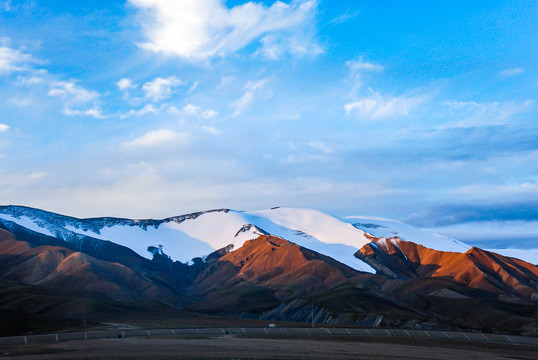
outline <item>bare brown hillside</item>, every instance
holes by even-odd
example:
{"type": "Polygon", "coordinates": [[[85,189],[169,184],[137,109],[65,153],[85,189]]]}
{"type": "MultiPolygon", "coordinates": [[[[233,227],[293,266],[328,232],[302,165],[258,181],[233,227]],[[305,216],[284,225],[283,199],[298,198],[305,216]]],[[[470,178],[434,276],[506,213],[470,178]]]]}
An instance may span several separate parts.
{"type": "Polygon", "coordinates": [[[538,300],[538,266],[526,262],[521,260],[504,256],[474,247],[464,253],[438,251],[410,242],[396,238],[377,240],[365,246],[355,255],[367,262],[381,273],[393,278],[403,278],[408,279],[438,277],[446,277],[473,288],[484,290],[498,294],[515,296],[534,300],[538,300]]]}
{"type": "Polygon", "coordinates": [[[76,252],[63,247],[46,245],[33,247],[27,242],[18,240],[9,232],[0,229],[0,273],[3,279],[31,285],[39,285],[73,291],[82,291],[93,294],[105,295],[110,298],[125,301],[157,300],[165,302],[171,301],[173,297],[173,291],[164,284],[158,284],[147,277],[122,264],[97,259],[81,252],[76,252]]]}

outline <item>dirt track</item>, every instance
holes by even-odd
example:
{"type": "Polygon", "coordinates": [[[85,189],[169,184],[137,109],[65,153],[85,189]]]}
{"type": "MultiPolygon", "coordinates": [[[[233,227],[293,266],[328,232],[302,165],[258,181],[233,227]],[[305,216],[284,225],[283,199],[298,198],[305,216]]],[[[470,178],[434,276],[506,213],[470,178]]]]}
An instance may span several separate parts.
{"type": "Polygon", "coordinates": [[[36,345],[25,345],[0,348],[0,359],[133,359],[286,359],[455,359],[459,360],[466,359],[537,359],[537,348],[533,347],[493,344],[481,344],[432,340],[380,338],[333,337],[329,339],[325,337],[304,338],[296,337],[289,339],[270,337],[242,337],[226,335],[221,337],[207,338],[137,338],[73,341],[61,343],[36,345]]]}

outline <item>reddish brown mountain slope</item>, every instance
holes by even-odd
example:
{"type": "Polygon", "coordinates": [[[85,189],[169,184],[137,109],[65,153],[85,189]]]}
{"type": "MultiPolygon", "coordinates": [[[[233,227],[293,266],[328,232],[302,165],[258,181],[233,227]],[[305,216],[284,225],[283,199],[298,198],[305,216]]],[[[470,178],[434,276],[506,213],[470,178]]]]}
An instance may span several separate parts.
{"type": "Polygon", "coordinates": [[[471,287],[499,294],[508,294],[538,300],[538,267],[518,259],[507,257],[473,247],[465,253],[448,252],[438,251],[396,238],[380,239],[363,247],[356,255],[384,274],[390,277],[408,279],[434,277],[447,277],[471,287]]]}
{"type": "Polygon", "coordinates": [[[257,239],[248,241],[240,248],[221,257],[200,274],[196,282],[190,289],[191,293],[204,300],[194,306],[198,309],[210,308],[219,309],[230,308],[235,302],[237,306],[248,305],[248,297],[256,295],[260,301],[263,297],[268,305],[275,306],[279,305],[281,300],[305,295],[328,288],[338,283],[356,276],[358,272],[338,262],[331,258],[301,247],[283,239],[271,236],[261,236],[257,239]]]}
{"type": "Polygon", "coordinates": [[[74,291],[83,291],[88,293],[105,295],[113,299],[126,300],[153,300],[170,301],[173,296],[172,292],[164,286],[159,286],[145,276],[134,271],[130,268],[121,264],[100,260],[80,252],[75,252],[66,248],[57,246],[43,246],[31,247],[29,243],[17,240],[12,234],[0,229],[0,275],[4,279],[25,284],[40,285],[74,291]]]}

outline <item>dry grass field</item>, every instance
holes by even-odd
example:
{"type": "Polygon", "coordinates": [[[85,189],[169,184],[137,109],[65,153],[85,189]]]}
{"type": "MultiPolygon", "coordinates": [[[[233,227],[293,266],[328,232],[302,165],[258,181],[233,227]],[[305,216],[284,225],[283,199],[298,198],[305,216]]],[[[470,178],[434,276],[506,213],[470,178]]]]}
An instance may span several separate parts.
{"type": "Polygon", "coordinates": [[[447,359],[482,359],[486,360],[503,359],[523,359],[536,360],[538,352],[536,347],[434,340],[424,340],[397,338],[334,337],[278,337],[272,336],[252,337],[225,335],[216,337],[189,337],[133,338],[75,341],[61,343],[4,347],[0,349],[0,359],[34,360],[49,359],[128,359],[136,360],[147,359],[267,359],[447,359]]]}

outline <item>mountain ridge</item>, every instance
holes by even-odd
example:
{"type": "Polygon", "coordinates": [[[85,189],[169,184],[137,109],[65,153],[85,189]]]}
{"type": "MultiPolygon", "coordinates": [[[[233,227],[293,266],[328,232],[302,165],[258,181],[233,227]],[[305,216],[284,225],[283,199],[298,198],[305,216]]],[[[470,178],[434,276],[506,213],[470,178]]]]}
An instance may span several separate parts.
{"type": "Polygon", "coordinates": [[[364,260],[381,273],[389,277],[408,279],[435,277],[448,277],[467,286],[500,294],[517,296],[534,300],[538,300],[538,267],[518,259],[503,256],[474,247],[464,253],[446,252],[430,249],[414,243],[396,238],[382,238],[364,246],[356,255],[364,260]]]}
{"type": "MultiPolygon", "coordinates": [[[[246,212],[224,209],[190,214],[159,220],[138,220],[115,218],[75,219],[30,208],[0,207],[0,275],[3,280],[44,289],[40,294],[69,290],[77,300],[74,304],[93,303],[96,295],[104,308],[112,309],[106,301],[116,302],[121,309],[141,309],[135,304],[146,303],[158,308],[192,311],[222,316],[285,321],[317,321],[325,323],[364,326],[391,326],[403,328],[459,328],[531,334],[538,333],[538,266],[471,247],[456,240],[429,233],[392,220],[352,217],[341,219],[314,210],[283,208],[246,212]],[[438,250],[424,245],[437,245],[438,250]]],[[[60,309],[70,316],[84,316],[88,308],[79,305],[59,304],[55,296],[50,296],[51,308],[43,313],[58,316],[60,309]]],[[[37,315],[12,296],[1,307],[37,315]]]]}

